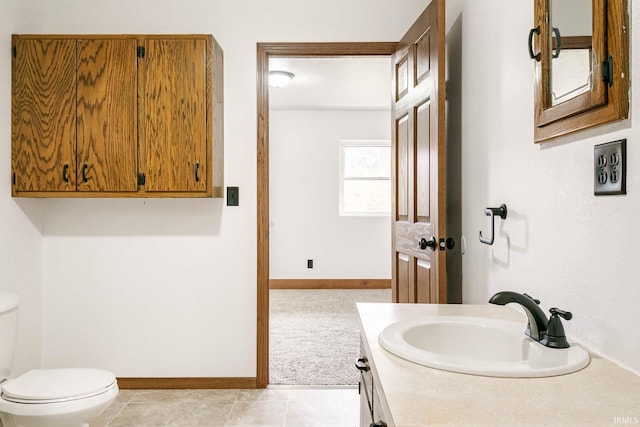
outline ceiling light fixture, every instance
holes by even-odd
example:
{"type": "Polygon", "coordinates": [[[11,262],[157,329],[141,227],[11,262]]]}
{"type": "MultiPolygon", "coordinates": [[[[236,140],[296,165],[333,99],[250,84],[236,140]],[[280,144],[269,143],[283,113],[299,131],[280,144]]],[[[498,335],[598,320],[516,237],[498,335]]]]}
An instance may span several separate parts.
{"type": "Polygon", "coordinates": [[[272,87],[279,88],[288,85],[295,75],[293,73],[285,71],[269,71],[269,85],[272,87]]]}

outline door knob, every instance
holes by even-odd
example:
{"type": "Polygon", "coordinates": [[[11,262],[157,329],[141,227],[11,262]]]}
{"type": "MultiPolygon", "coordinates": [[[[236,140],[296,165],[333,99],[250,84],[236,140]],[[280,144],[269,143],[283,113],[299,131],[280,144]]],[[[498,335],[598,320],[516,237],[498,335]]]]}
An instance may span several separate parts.
{"type": "Polygon", "coordinates": [[[424,250],[428,247],[433,251],[435,251],[437,244],[435,237],[431,237],[430,239],[421,238],[420,242],[419,240],[419,245],[420,249],[424,250]]]}

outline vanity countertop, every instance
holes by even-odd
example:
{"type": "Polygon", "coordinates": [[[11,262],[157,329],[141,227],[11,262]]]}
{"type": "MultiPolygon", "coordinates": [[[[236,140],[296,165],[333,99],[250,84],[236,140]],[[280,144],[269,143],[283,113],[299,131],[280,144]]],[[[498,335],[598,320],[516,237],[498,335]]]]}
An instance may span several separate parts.
{"type": "Polygon", "coordinates": [[[640,377],[608,360],[591,353],[591,363],[585,368],[572,374],[542,378],[502,378],[475,376],[444,371],[421,366],[400,358],[384,350],[378,343],[378,335],[387,325],[405,319],[438,316],[477,316],[522,321],[524,331],[527,317],[511,307],[490,305],[385,304],[376,303],[358,303],[363,340],[369,352],[368,356],[375,382],[381,386],[383,399],[396,427],[452,426],[591,426],[640,425],[640,377]]]}

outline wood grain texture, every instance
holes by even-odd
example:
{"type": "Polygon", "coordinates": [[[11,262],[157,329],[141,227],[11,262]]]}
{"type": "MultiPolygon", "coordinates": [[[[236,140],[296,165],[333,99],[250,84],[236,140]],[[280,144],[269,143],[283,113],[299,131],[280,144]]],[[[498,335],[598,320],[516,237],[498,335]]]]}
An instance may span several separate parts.
{"type": "MultiPolygon", "coordinates": [[[[125,197],[223,197],[223,51],[211,35],[43,35],[23,34],[12,36],[17,51],[46,51],[49,56],[37,55],[49,74],[45,76],[25,73],[29,67],[43,67],[41,63],[22,64],[20,54],[13,60],[12,77],[12,171],[16,173],[16,185],[11,186],[14,197],[103,197],[108,198],[125,197]],[[166,40],[192,45],[196,42],[199,56],[188,63],[179,58],[164,58],[165,64],[183,63],[166,69],[166,73],[187,68],[193,72],[176,77],[159,71],[153,76],[163,79],[152,86],[166,97],[168,90],[177,87],[190,93],[192,97],[182,97],[172,104],[156,105],[165,115],[158,120],[159,124],[154,130],[167,137],[164,141],[177,134],[184,135],[186,129],[198,122],[196,142],[183,150],[176,144],[148,150],[143,142],[146,135],[155,136],[142,125],[145,97],[141,89],[142,76],[133,77],[134,95],[131,101],[124,99],[124,94],[130,90],[129,81],[124,76],[130,72],[129,64],[120,62],[125,55],[118,42],[144,44],[146,40],[166,40]],[[183,186],[152,188],[138,187],[136,172],[147,173],[147,152],[156,160],[151,170],[167,176],[188,175],[189,181],[183,186]],[[130,124],[125,118],[132,107],[134,111],[133,133],[138,145],[132,154],[126,142],[130,124]],[[189,164],[184,167],[184,160],[159,162],[157,158],[167,152],[179,156],[187,152],[201,160],[188,160],[189,164]],[[68,81],[53,81],[56,61],[66,66],[68,81]],[[76,98],[76,41],[84,57],[77,66],[81,76],[77,83],[81,92],[76,98]],[[200,182],[195,185],[195,163],[199,164],[200,182]],[[33,85],[33,81],[44,88],[24,90],[24,84],[33,85]],[[197,117],[189,116],[189,120],[182,120],[181,114],[191,114],[192,109],[197,111],[197,117]],[[63,169],[67,164],[69,183],[62,181],[63,169]],[[25,146],[21,141],[33,140],[35,135],[39,144],[25,146]],[[70,81],[73,94],[60,89],[70,81]],[[130,158],[137,162],[131,178],[130,158]],[[68,55],[58,46],[73,46],[68,55]],[[76,115],[81,122],[78,127],[80,133],[76,139],[76,115]],[[198,95],[191,92],[194,81],[198,86],[198,95]],[[116,91],[111,83],[122,77],[116,91]],[[33,101],[28,98],[34,93],[42,98],[33,101]],[[99,64],[105,55],[112,55],[105,63],[99,64]],[[123,107],[121,112],[115,112],[115,104],[123,107]],[[82,179],[84,162],[87,182],[82,179]],[[178,172],[168,165],[179,164],[178,172]],[[23,43],[28,47],[24,50],[16,45],[23,43]],[[126,152],[117,152],[123,145],[126,152]],[[136,102],[135,91],[140,94],[136,102]]],[[[135,59],[132,65],[135,73],[137,66],[135,59]]]]}
{"type": "Polygon", "coordinates": [[[137,74],[136,41],[129,39],[115,40],[78,40],[77,45],[78,56],[77,75],[77,152],[78,175],[77,190],[82,191],[132,192],[137,190],[137,74]]]}
{"type": "MultiPolygon", "coordinates": [[[[593,0],[594,11],[593,16],[592,55],[591,61],[594,65],[592,71],[591,90],[557,105],[553,105],[552,96],[552,82],[551,75],[553,64],[551,53],[553,49],[553,43],[551,37],[540,37],[541,60],[535,65],[540,68],[540,79],[536,81],[540,88],[540,105],[536,105],[536,126],[541,127],[602,105],[607,102],[606,91],[606,83],[602,81],[602,69],[600,65],[606,60],[607,56],[605,37],[605,0],[593,0]]],[[[536,18],[540,25],[540,35],[551,34],[552,26],[547,19],[536,18]]],[[[537,12],[546,7],[550,7],[550,0],[541,0],[536,6],[537,12]]]]}
{"type": "Polygon", "coordinates": [[[430,38],[431,28],[427,28],[426,30],[418,39],[414,44],[415,68],[414,74],[415,78],[414,85],[417,85],[427,78],[427,73],[431,70],[430,63],[431,52],[430,54],[431,43],[430,38]]]}
{"type": "Polygon", "coordinates": [[[270,279],[269,284],[269,289],[357,289],[387,289],[391,288],[391,279],[270,279]]]}
{"type": "Polygon", "coordinates": [[[206,146],[207,142],[206,101],[206,52],[205,39],[181,40],[163,38],[144,40],[145,58],[139,62],[141,81],[139,85],[142,101],[139,124],[142,129],[140,144],[145,146],[146,192],[165,191],[184,191],[189,192],[206,191],[208,161],[206,146]]]}
{"type": "Polygon", "coordinates": [[[266,388],[269,382],[269,243],[269,91],[268,80],[270,47],[258,43],[257,50],[257,315],[256,338],[257,344],[256,367],[256,388],[266,388]]]}
{"type": "Polygon", "coordinates": [[[409,157],[409,117],[406,115],[397,120],[396,125],[396,135],[395,154],[396,164],[396,184],[395,189],[396,199],[396,220],[408,220],[409,208],[409,180],[410,176],[409,161],[414,157],[409,157]]]}
{"type": "Polygon", "coordinates": [[[252,377],[189,377],[167,378],[149,378],[119,377],[117,380],[119,389],[256,389],[256,379],[252,377]]]}
{"type": "Polygon", "coordinates": [[[397,102],[404,97],[408,93],[409,73],[408,59],[408,55],[405,55],[398,59],[395,65],[395,74],[394,82],[396,96],[395,98],[397,102]]]}
{"type": "Polygon", "coordinates": [[[12,190],[14,195],[18,192],[49,191],[76,191],[76,116],[75,112],[76,90],[76,42],[72,40],[47,39],[33,40],[12,36],[17,55],[12,62],[12,170],[16,175],[16,182],[12,190]]]}
{"type": "Polygon", "coordinates": [[[212,142],[207,144],[207,157],[210,161],[208,171],[208,188],[212,197],[224,197],[224,80],[223,76],[224,68],[224,59],[223,50],[215,39],[211,35],[207,40],[209,53],[207,62],[207,66],[212,68],[207,73],[207,96],[212,96],[212,99],[207,99],[207,110],[208,114],[207,125],[207,139],[213,139],[212,142]]]}
{"type": "Polygon", "coordinates": [[[416,303],[428,303],[434,300],[437,296],[437,289],[432,289],[431,282],[431,264],[427,261],[420,259],[416,259],[416,263],[415,267],[416,273],[416,303]]]}
{"type": "Polygon", "coordinates": [[[415,217],[417,222],[428,222],[431,210],[430,205],[431,194],[430,181],[419,177],[429,177],[431,173],[430,157],[431,153],[430,140],[430,121],[431,115],[430,102],[425,102],[414,109],[416,126],[414,155],[415,159],[416,188],[415,193],[415,217]]]}
{"type": "Polygon", "coordinates": [[[15,197],[42,198],[75,198],[79,199],[100,198],[207,198],[212,197],[205,192],[146,192],[142,191],[132,192],[99,192],[77,191],[45,191],[43,192],[16,192],[15,197]]]}
{"type": "Polygon", "coordinates": [[[257,48],[257,367],[257,388],[267,387],[269,372],[268,346],[269,336],[268,326],[269,298],[269,173],[268,167],[269,161],[269,96],[268,84],[269,56],[350,56],[391,55],[395,50],[396,42],[376,42],[374,43],[258,43],[257,48]]]}
{"type": "MultiPolygon", "coordinates": [[[[542,60],[536,64],[536,80],[534,96],[535,102],[534,115],[535,125],[534,130],[535,142],[541,142],[592,127],[618,120],[628,118],[629,106],[629,43],[628,0],[614,1],[594,0],[594,31],[592,39],[594,50],[593,56],[594,90],[554,107],[549,107],[550,67],[549,55],[551,42],[545,37],[539,37],[536,46],[542,53],[542,60]],[[602,70],[600,64],[610,56],[614,57],[614,66],[613,85],[609,86],[602,81],[602,70]]],[[[549,0],[536,0],[535,9],[534,26],[541,25],[541,35],[550,30],[545,18],[549,0]]]]}
{"type": "Polygon", "coordinates": [[[414,302],[411,270],[410,265],[414,258],[400,252],[397,252],[395,261],[396,267],[396,274],[393,285],[396,289],[397,295],[397,300],[393,302],[406,303],[414,302]]]}
{"type": "MultiPolygon", "coordinates": [[[[409,76],[406,94],[399,96],[394,92],[392,114],[395,120],[406,120],[407,129],[394,125],[392,138],[397,158],[394,163],[394,200],[398,203],[393,208],[394,223],[392,228],[393,256],[393,274],[394,302],[412,302],[447,303],[447,251],[420,249],[418,243],[421,238],[447,238],[446,159],[445,118],[445,87],[444,0],[432,1],[399,43],[395,56],[396,65],[407,58],[409,76]],[[405,169],[404,162],[405,150],[408,158],[405,169]],[[406,209],[404,198],[405,190],[407,195],[406,209]],[[429,269],[419,268],[429,265],[429,269]],[[436,292],[430,292],[435,286],[436,292]]],[[[398,73],[400,68],[394,66],[394,73],[398,73]]],[[[396,91],[403,88],[395,84],[396,91]]],[[[394,74],[394,78],[397,82],[399,77],[394,74]]]]}

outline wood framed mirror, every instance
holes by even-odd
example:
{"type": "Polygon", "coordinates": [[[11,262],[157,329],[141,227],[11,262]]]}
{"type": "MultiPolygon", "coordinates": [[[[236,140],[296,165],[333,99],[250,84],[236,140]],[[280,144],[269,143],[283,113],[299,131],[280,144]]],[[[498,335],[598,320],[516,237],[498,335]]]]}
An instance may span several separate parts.
{"type": "Polygon", "coordinates": [[[534,28],[529,32],[529,49],[531,58],[536,61],[535,91],[535,142],[540,142],[595,126],[627,118],[629,109],[629,81],[628,0],[609,1],[605,0],[535,0],[534,28]]]}

